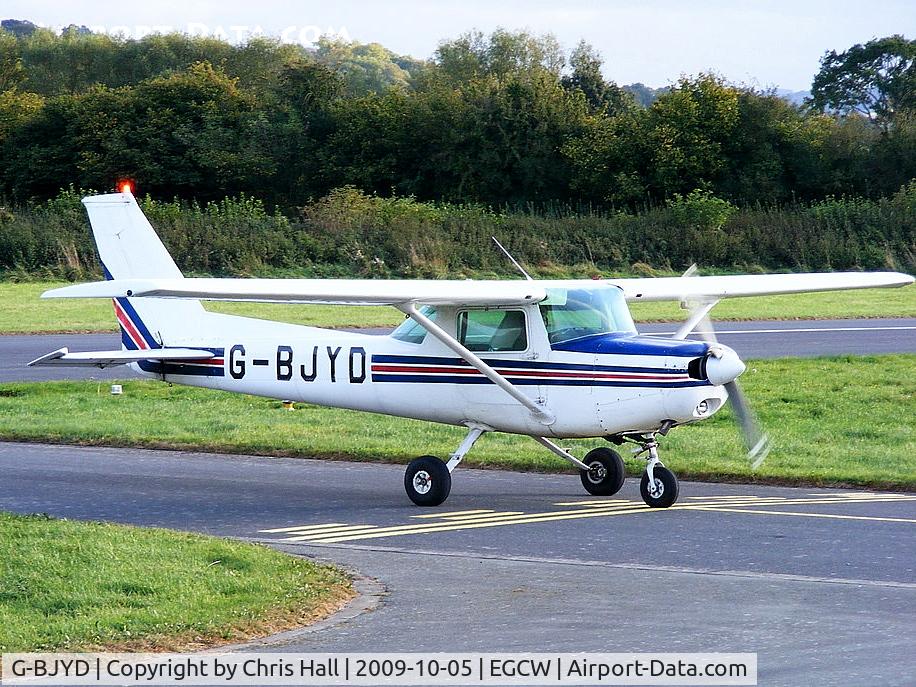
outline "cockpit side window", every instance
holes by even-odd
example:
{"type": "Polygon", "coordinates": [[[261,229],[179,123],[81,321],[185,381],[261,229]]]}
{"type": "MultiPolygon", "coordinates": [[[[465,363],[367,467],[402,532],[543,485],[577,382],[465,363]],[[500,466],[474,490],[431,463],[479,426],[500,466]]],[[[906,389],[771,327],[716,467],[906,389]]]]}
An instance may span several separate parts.
{"type": "MultiPolygon", "coordinates": [[[[427,332],[425,328],[410,317],[409,317],[391,333],[391,337],[397,340],[408,343],[417,344],[422,343],[425,339],[427,332]]],[[[436,309],[430,306],[423,306],[419,311],[435,323],[437,314],[436,309]]]]}
{"type": "Polygon", "coordinates": [[[504,351],[525,351],[528,347],[526,323],[524,312],[519,310],[473,310],[460,312],[458,316],[458,340],[471,351],[483,352],[504,351]]]}

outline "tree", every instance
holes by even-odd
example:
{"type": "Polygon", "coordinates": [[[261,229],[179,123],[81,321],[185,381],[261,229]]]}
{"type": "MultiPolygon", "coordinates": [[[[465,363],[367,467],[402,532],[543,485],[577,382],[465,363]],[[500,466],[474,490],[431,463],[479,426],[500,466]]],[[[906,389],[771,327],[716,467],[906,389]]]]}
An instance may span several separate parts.
{"type": "Polygon", "coordinates": [[[659,97],[648,110],[648,131],[644,140],[648,148],[649,186],[660,196],[664,197],[677,192],[683,193],[712,186],[718,181],[728,163],[722,146],[732,137],[739,120],[738,90],[725,84],[721,78],[710,74],[702,74],[694,78],[682,78],[674,88],[659,97]]]}
{"type": "Polygon", "coordinates": [[[723,141],[723,151],[727,159],[725,172],[719,176],[716,192],[730,198],[748,201],[787,201],[802,195],[811,173],[809,166],[812,149],[811,141],[805,134],[804,122],[805,116],[801,110],[773,93],[755,91],[748,88],[738,90],[738,119],[732,135],[723,141]]]}
{"type": "Polygon", "coordinates": [[[589,117],[581,133],[568,138],[561,149],[571,169],[570,186],[573,195],[586,200],[618,206],[633,206],[648,200],[646,174],[648,162],[644,143],[648,118],[645,110],[635,108],[620,115],[612,117],[589,117]]]}
{"type": "Polygon", "coordinates": [[[648,107],[662,94],[668,91],[669,87],[663,87],[658,89],[654,89],[639,82],[631,84],[625,85],[621,88],[633,97],[637,104],[643,107],[648,107]]]}
{"type": "Polygon", "coordinates": [[[391,91],[355,99],[342,98],[334,106],[334,131],[323,147],[325,187],[352,184],[384,195],[391,192],[427,198],[494,203],[565,198],[569,187],[569,164],[560,151],[565,139],[581,130],[588,115],[585,99],[579,91],[570,93],[561,87],[556,77],[542,70],[526,75],[477,77],[457,89],[444,83],[430,84],[418,92],[391,91]]]}
{"type": "Polygon", "coordinates": [[[33,93],[21,93],[11,90],[0,91],[0,146],[6,140],[10,133],[22,126],[41,111],[44,101],[42,97],[33,93]]]}
{"type": "Polygon", "coordinates": [[[137,179],[143,191],[209,199],[253,189],[269,189],[269,178],[276,172],[275,162],[267,153],[275,134],[265,111],[258,108],[257,98],[239,89],[236,81],[207,63],[197,63],[184,71],[144,81],[136,86],[114,89],[99,87],[78,95],[64,95],[48,100],[42,110],[14,130],[4,146],[5,166],[3,172],[8,184],[24,195],[51,195],[68,182],[82,188],[107,189],[124,176],[137,179]]]}
{"type": "Polygon", "coordinates": [[[17,88],[25,78],[17,39],[5,31],[0,31],[0,92],[17,88]]]}
{"type": "Polygon", "coordinates": [[[320,162],[321,149],[333,125],[332,106],[343,93],[344,81],[340,74],[313,59],[300,59],[288,63],[281,71],[275,91],[269,98],[261,101],[261,108],[265,110],[273,133],[265,145],[271,158],[278,162],[268,198],[287,205],[301,204],[315,194],[317,179],[321,175],[320,162]]]}
{"type": "Polygon", "coordinates": [[[323,37],[319,40],[316,55],[318,60],[343,78],[346,91],[351,96],[361,96],[370,93],[380,93],[390,88],[408,88],[412,75],[398,63],[399,57],[377,43],[362,44],[354,41],[332,40],[323,37]]]}
{"type": "Polygon", "coordinates": [[[658,200],[700,189],[717,189],[729,167],[728,148],[735,135],[740,118],[739,91],[714,75],[702,74],[693,78],[682,78],[677,85],[662,95],[647,109],[633,108],[605,121],[593,122],[581,136],[572,137],[563,148],[573,168],[572,188],[588,199],[630,205],[650,199],[658,200]]]}
{"type": "Polygon", "coordinates": [[[9,33],[17,37],[27,36],[38,30],[38,26],[27,20],[5,19],[0,22],[0,29],[9,33]]]}
{"type": "Polygon", "coordinates": [[[879,123],[886,131],[898,110],[916,108],[916,40],[908,40],[901,35],[895,35],[855,45],[843,53],[827,52],[821,60],[821,69],[813,80],[811,105],[821,111],[831,109],[843,114],[858,113],[879,123]]]}
{"type": "Polygon", "coordinates": [[[633,104],[633,98],[614,83],[606,81],[601,71],[602,59],[595,49],[582,39],[569,57],[570,73],[562,78],[562,86],[568,90],[578,89],[583,93],[592,111],[604,110],[610,113],[619,112],[633,104]]]}
{"type": "Polygon", "coordinates": [[[469,82],[477,77],[490,76],[505,78],[512,75],[529,74],[539,71],[546,71],[559,79],[564,63],[562,51],[555,37],[551,34],[536,36],[526,31],[514,32],[499,29],[488,36],[478,31],[467,33],[452,41],[443,42],[436,51],[434,59],[439,76],[453,85],[469,82]]]}

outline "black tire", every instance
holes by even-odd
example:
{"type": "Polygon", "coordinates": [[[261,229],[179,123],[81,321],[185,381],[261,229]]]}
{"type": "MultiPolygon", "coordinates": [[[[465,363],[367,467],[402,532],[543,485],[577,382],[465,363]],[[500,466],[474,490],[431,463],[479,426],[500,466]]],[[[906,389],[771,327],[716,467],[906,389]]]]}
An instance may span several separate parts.
{"type": "Polygon", "coordinates": [[[657,465],[653,471],[657,491],[650,495],[648,473],[644,473],[640,485],[640,491],[642,498],[647,505],[654,508],[667,508],[674,504],[678,496],[678,481],[673,472],[663,466],[657,465]]]}
{"type": "Polygon", "coordinates": [[[609,496],[615,494],[622,488],[625,478],[625,468],[623,460],[617,452],[605,447],[594,449],[587,454],[582,462],[589,466],[590,470],[580,470],[580,476],[583,486],[590,494],[598,496],[609,496]]]}
{"type": "Polygon", "coordinates": [[[433,456],[422,456],[411,461],[406,470],[404,480],[404,485],[408,496],[414,504],[424,507],[431,507],[440,505],[446,500],[450,492],[451,484],[451,476],[446,464],[441,460],[433,456]]]}

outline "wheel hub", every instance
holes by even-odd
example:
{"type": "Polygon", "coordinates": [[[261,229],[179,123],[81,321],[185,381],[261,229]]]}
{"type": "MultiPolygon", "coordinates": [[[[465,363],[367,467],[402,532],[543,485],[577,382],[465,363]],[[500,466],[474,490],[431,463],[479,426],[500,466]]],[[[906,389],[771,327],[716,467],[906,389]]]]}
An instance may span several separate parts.
{"type": "Polygon", "coordinates": [[[595,484],[600,484],[607,476],[607,469],[601,463],[596,461],[590,464],[588,472],[588,477],[589,481],[595,484]]]}
{"type": "Polygon", "coordinates": [[[413,486],[417,493],[422,494],[428,493],[432,487],[432,479],[428,472],[424,470],[420,470],[414,475],[413,482],[413,486]]]}
{"type": "Polygon", "coordinates": [[[665,489],[662,480],[655,478],[649,486],[648,491],[649,495],[654,499],[660,498],[664,493],[665,489]]]}

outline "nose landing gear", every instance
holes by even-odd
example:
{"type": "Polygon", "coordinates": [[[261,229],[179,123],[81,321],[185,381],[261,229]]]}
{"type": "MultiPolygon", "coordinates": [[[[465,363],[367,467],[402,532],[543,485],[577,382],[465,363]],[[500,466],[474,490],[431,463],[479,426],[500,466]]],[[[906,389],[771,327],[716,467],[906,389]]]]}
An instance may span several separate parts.
{"type": "Polygon", "coordinates": [[[655,434],[647,434],[636,438],[626,437],[627,440],[638,444],[642,449],[634,453],[637,455],[646,454],[647,465],[640,484],[640,493],[642,498],[647,505],[654,508],[668,508],[676,502],[678,495],[678,481],[673,472],[663,465],[658,456],[658,444],[655,434]]]}

